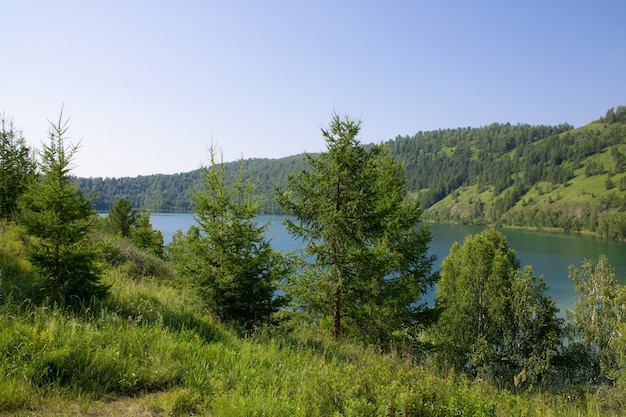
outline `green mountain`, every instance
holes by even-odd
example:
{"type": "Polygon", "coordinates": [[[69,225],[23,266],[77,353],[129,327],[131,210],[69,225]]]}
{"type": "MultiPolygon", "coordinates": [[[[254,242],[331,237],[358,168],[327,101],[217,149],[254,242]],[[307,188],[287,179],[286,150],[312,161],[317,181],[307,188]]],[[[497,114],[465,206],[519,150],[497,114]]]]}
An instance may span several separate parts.
{"type": "MultiPolygon", "coordinates": [[[[424,219],[428,221],[553,229],[569,231],[587,231],[615,239],[626,239],[626,106],[607,110],[605,117],[575,129],[570,125],[544,126],[497,124],[476,128],[472,127],[419,132],[413,136],[399,136],[385,143],[396,159],[405,165],[408,185],[425,210],[424,219]]],[[[141,176],[134,178],[79,178],[81,189],[96,196],[94,203],[98,210],[107,211],[118,198],[125,197],[135,206],[154,211],[191,211],[192,188],[199,181],[199,170],[181,174],[141,176]]],[[[247,174],[254,183],[268,213],[278,212],[273,195],[274,186],[285,187],[288,174],[307,167],[303,154],[277,159],[249,159],[245,161],[247,174]]],[[[227,172],[234,178],[239,168],[239,162],[227,163],[227,172]]]]}

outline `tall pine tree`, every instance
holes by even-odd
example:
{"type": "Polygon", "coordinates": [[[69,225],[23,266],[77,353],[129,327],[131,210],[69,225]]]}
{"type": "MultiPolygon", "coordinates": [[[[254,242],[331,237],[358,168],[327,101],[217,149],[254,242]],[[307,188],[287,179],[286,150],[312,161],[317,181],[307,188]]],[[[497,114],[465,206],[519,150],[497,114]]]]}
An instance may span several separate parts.
{"type": "Polygon", "coordinates": [[[110,210],[106,219],[106,224],[109,230],[116,234],[118,234],[122,237],[130,237],[132,228],[135,224],[138,215],[136,210],[133,209],[131,201],[125,198],[119,198],[113,205],[110,210]]]}
{"type": "Polygon", "coordinates": [[[424,322],[428,310],[419,300],[435,281],[438,275],[431,272],[434,257],[426,255],[431,238],[429,228],[420,224],[421,211],[418,203],[408,198],[403,169],[381,145],[366,147],[356,138],[360,130],[360,121],[334,114],[328,129],[321,129],[327,144],[327,150],[319,155],[306,155],[310,167],[290,177],[288,189],[277,192],[277,200],[284,210],[294,218],[285,220],[288,230],[306,243],[305,258],[312,259],[291,281],[287,290],[295,302],[295,308],[311,313],[315,319],[331,318],[334,337],[339,337],[344,329],[350,329],[364,340],[383,345],[399,335],[414,333],[424,322]]]}

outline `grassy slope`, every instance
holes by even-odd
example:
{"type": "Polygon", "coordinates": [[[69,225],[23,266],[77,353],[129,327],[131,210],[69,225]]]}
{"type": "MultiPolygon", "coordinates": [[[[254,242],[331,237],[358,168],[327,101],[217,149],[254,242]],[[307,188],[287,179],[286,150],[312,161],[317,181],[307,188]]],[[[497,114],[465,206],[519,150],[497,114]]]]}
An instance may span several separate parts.
{"type": "MultiPolygon", "coordinates": [[[[593,206],[601,199],[607,197],[611,193],[622,195],[617,186],[622,178],[626,176],[626,172],[613,175],[611,178],[615,185],[615,188],[608,190],[605,185],[607,173],[585,177],[585,165],[591,162],[598,162],[607,167],[613,167],[614,161],[610,154],[610,148],[606,148],[601,153],[593,155],[585,159],[582,167],[574,169],[575,177],[563,185],[554,185],[548,182],[541,182],[530,188],[509,211],[509,214],[517,211],[550,209],[556,211],[564,211],[574,216],[578,215],[582,205],[587,203],[593,206]]],[[[497,197],[493,195],[493,186],[478,190],[477,186],[459,188],[458,193],[452,193],[431,207],[429,211],[459,213],[462,217],[474,209],[475,202],[479,200],[487,207],[492,207],[497,197]]],[[[603,124],[599,122],[593,122],[577,129],[577,131],[592,130],[605,130],[603,124]]],[[[626,152],[626,143],[617,146],[622,152],[626,152]]],[[[507,154],[512,158],[516,158],[516,149],[507,154]]],[[[502,195],[508,190],[504,190],[502,195]]]]}
{"type": "MultiPolygon", "coordinates": [[[[33,280],[31,268],[24,260],[19,231],[2,226],[0,242],[0,301],[0,416],[167,416],[171,415],[264,416],[373,415],[462,416],[620,415],[624,396],[620,388],[594,394],[549,395],[538,392],[518,394],[497,390],[486,384],[455,376],[438,377],[426,367],[415,365],[404,359],[347,341],[333,341],[324,330],[291,324],[261,331],[252,337],[241,338],[205,314],[189,286],[176,280],[165,264],[150,256],[133,251],[122,243],[113,243],[122,262],[115,268],[107,268],[106,281],[112,285],[109,300],[78,312],[12,301],[10,295],[18,283],[33,280]]],[[[29,289],[20,286],[19,293],[24,294],[29,289]]]]}

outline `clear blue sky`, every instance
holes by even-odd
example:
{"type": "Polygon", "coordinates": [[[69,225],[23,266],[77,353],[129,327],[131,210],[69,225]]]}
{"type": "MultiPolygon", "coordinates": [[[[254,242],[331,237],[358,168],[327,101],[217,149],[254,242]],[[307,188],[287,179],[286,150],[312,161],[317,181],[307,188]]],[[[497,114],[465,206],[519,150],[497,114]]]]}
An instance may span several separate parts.
{"type": "Polygon", "coordinates": [[[0,110],[12,117],[30,143],[37,148],[47,139],[48,120],[57,120],[62,106],[69,121],[70,142],[81,142],[73,174],[86,177],[115,177],[191,171],[208,162],[206,148],[212,141],[223,150],[224,159],[278,157],[325,150],[319,129],[327,124],[333,111],[362,119],[361,141],[369,143],[441,128],[478,127],[497,122],[583,125],[600,117],[611,107],[626,105],[626,0],[568,1],[534,0],[514,1],[234,1],[57,1],[3,0],[1,29],[0,110]]]}

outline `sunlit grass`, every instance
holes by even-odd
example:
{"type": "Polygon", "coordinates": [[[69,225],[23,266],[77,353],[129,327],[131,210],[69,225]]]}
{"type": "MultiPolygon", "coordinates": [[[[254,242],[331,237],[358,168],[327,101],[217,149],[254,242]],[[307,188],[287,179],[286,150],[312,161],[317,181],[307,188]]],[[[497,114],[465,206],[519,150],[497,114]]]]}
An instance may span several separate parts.
{"type": "MultiPolygon", "coordinates": [[[[591,394],[584,391],[560,395],[537,391],[510,393],[460,375],[439,376],[426,366],[418,365],[396,354],[344,340],[337,341],[318,327],[287,321],[276,326],[259,329],[254,335],[243,338],[208,315],[191,287],[166,272],[160,275],[127,273],[138,269],[131,265],[106,269],[103,279],[111,288],[110,297],[104,301],[85,305],[82,310],[67,310],[57,306],[20,299],[15,280],[32,278],[28,264],[20,263],[19,244],[4,242],[0,260],[8,274],[2,285],[5,296],[0,307],[0,415],[25,416],[104,416],[127,415],[180,416],[187,415],[230,416],[539,416],[553,415],[574,416],[619,415],[625,398],[624,389],[617,387],[591,394]],[[16,245],[11,253],[5,248],[16,245]]],[[[143,262],[135,252],[135,262],[143,262]]],[[[161,266],[153,271],[165,271],[161,266]]]]}
{"type": "Polygon", "coordinates": [[[334,340],[309,328],[286,334],[277,329],[265,331],[254,337],[241,339],[220,328],[222,338],[208,340],[192,329],[172,330],[159,323],[141,324],[109,312],[101,312],[99,316],[72,316],[59,310],[39,309],[11,314],[5,308],[0,319],[0,350],[3,354],[0,411],[18,415],[79,415],[89,410],[89,415],[108,415],[114,409],[121,413],[142,409],[163,415],[208,415],[231,416],[264,415],[270,416],[371,415],[410,416],[606,415],[607,407],[602,408],[593,400],[537,393],[521,395],[497,390],[488,385],[459,376],[438,377],[426,368],[390,354],[382,354],[378,349],[334,340]]]}

